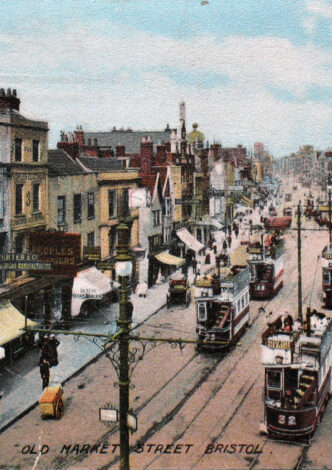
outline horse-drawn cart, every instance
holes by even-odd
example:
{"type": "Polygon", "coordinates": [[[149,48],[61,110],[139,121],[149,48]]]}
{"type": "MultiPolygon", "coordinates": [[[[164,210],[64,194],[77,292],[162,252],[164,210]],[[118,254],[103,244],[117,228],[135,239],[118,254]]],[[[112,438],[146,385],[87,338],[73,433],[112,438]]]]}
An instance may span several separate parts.
{"type": "Polygon", "coordinates": [[[169,282],[169,289],[166,298],[167,304],[167,308],[172,305],[177,304],[184,304],[189,305],[191,300],[190,290],[189,284],[185,275],[179,273],[175,273],[171,278],[169,282]]]}

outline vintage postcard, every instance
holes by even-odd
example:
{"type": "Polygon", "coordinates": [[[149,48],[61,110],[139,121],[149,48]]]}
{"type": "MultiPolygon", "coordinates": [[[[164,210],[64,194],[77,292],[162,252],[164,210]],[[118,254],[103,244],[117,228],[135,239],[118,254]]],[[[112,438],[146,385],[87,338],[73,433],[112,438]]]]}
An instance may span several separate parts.
{"type": "Polygon", "coordinates": [[[332,406],[329,399],[332,393],[332,2],[326,0],[57,0],[0,0],[0,470],[190,470],[323,470],[332,469],[332,406]]]}

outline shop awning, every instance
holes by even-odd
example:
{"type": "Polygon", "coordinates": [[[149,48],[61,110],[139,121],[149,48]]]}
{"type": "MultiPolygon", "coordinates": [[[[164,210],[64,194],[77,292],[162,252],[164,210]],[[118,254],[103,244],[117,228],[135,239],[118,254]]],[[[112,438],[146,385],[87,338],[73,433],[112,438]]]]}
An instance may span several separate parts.
{"type": "Polygon", "coordinates": [[[170,254],[167,250],[156,255],[155,256],[156,259],[160,262],[164,264],[180,267],[181,266],[185,263],[185,260],[182,258],[180,258],[170,254]]]}
{"type": "Polygon", "coordinates": [[[253,202],[249,197],[242,195],[240,200],[245,206],[250,207],[252,208],[253,206],[253,202]]]}
{"type": "Polygon", "coordinates": [[[180,238],[181,241],[187,245],[187,247],[195,251],[195,252],[199,252],[205,248],[203,244],[196,239],[186,228],[183,228],[176,231],[176,235],[180,238]]]}
{"type": "MultiPolygon", "coordinates": [[[[19,312],[11,303],[8,299],[0,300],[0,346],[4,345],[24,334],[23,329],[25,325],[25,319],[24,315],[19,312]]],[[[27,326],[35,326],[36,323],[28,319],[27,322],[27,326]]]]}
{"type": "Polygon", "coordinates": [[[92,299],[98,300],[103,298],[104,295],[111,291],[110,279],[95,267],[91,267],[78,273],[74,279],[72,293],[72,302],[71,313],[73,317],[79,315],[81,306],[85,300],[92,299]]]}

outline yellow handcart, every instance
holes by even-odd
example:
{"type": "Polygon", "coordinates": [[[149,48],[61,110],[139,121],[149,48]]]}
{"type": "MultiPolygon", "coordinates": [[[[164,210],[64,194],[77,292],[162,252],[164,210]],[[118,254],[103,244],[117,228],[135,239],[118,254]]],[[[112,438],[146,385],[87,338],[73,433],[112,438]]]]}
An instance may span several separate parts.
{"type": "Polygon", "coordinates": [[[50,417],[54,417],[59,420],[62,416],[64,411],[64,405],[62,396],[63,394],[63,390],[61,385],[46,387],[43,392],[39,400],[40,409],[42,418],[50,417]]]}

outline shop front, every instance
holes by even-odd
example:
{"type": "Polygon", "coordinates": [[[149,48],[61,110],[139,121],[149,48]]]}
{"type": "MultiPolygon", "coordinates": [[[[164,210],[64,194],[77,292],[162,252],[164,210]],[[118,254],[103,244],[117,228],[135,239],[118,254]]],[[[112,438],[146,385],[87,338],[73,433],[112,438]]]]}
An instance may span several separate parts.
{"type": "Polygon", "coordinates": [[[36,325],[36,323],[24,317],[13,305],[8,299],[0,300],[0,347],[3,357],[2,362],[6,364],[12,364],[13,360],[23,354],[27,348],[31,347],[35,342],[35,334],[31,332],[26,334],[23,330],[25,326],[32,327],[36,325]]]}

